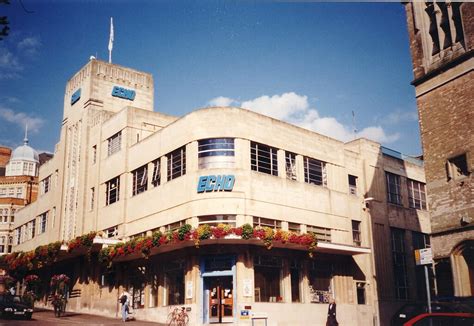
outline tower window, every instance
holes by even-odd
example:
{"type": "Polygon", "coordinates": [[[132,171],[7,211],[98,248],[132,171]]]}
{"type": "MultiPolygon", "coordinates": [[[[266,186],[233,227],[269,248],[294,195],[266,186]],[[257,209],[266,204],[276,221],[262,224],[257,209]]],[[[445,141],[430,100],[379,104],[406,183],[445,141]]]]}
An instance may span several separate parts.
{"type": "Polygon", "coordinates": [[[465,153],[458,156],[448,159],[446,166],[447,174],[448,181],[452,179],[455,180],[469,175],[469,171],[467,162],[467,158],[466,153],[465,153]]]}
{"type": "Polygon", "coordinates": [[[357,176],[349,175],[348,175],[349,193],[349,194],[353,195],[357,195],[357,176]]]}
{"type": "Polygon", "coordinates": [[[119,198],[120,177],[117,177],[107,181],[106,186],[106,205],[109,205],[118,201],[120,199],[119,198]]]}
{"type": "Polygon", "coordinates": [[[108,139],[108,156],[109,156],[121,150],[121,132],[119,132],[109,138],[108,139]]]}
{"type": "Polygon", "coordinates": [[[252,170],[277,176],[278,174],[277,149],[264,144],[260,144],[255,142],[251,142],[251,168],[252,170]]]}

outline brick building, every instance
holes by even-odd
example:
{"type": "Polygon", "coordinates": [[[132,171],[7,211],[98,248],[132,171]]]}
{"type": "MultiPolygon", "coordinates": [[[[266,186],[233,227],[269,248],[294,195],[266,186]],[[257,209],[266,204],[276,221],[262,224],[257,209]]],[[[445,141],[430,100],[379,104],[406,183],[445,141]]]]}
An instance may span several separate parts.
{"type": "Polygon", "coordinates": [[[415,87],[424,155],[428,197],[431,214],[432,232],[432,246],[434,254],[438,296],[474,296],[474,196],[473,185],[474,147],[473,118],[474,82],[474,3],[449,2],[411,2],[405,4],[413,65],[414,79],[412,83],[415,87]]]}

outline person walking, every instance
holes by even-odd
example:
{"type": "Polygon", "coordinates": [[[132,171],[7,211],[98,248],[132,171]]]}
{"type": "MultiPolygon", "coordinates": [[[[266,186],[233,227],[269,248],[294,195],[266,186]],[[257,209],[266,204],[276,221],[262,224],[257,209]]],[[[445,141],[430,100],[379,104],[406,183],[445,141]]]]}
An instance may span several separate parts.
{"type": "Polygon", "coordinates": [[[331,298],[330,301],[328,308],[328,312],[326,326],[338,326],[338,323],[336,317],[336,304],[334,298],[331,298]]]}
{"type": "Polygon", "coordinates": [[[125,322],[127,321],[127,317],[129,310],[130,299],[129,301],[130,296],[128,292],[124,289],[124,290],[121,295],[120,294],[119,300],[122,306],[121,308],[122,316],[122,321],[125,322]]]}

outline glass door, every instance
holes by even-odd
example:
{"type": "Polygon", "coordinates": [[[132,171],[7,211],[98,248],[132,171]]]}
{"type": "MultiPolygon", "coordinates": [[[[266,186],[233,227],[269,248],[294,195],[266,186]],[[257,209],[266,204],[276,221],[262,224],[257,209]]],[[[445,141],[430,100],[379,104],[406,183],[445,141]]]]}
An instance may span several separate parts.
{"type": "Polygon", "coordinates": [[[234,301],[232,276],[228,276],[224,277],[209,277],[209,322],[214,323],[233,322],[233,307],[234,301]]]}

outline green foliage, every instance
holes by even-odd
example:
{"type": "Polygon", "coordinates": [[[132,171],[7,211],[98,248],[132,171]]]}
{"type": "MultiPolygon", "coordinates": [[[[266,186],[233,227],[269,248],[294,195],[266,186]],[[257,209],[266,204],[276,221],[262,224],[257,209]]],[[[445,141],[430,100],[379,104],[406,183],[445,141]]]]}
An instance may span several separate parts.
{"type": "Polygon", "coordinates": [[[178,237],[180,240],[184,240],[187,234],[191,231],[192,227],[190,224],[186,224],[182,226],[178,229],[178,237]]]}
{"type": "Polygon", "coordinates": [[[242,226],[242,239],[248,239],[252,238],[253,234],[253,227],[249,224],[247,223],[242,226]]]}

